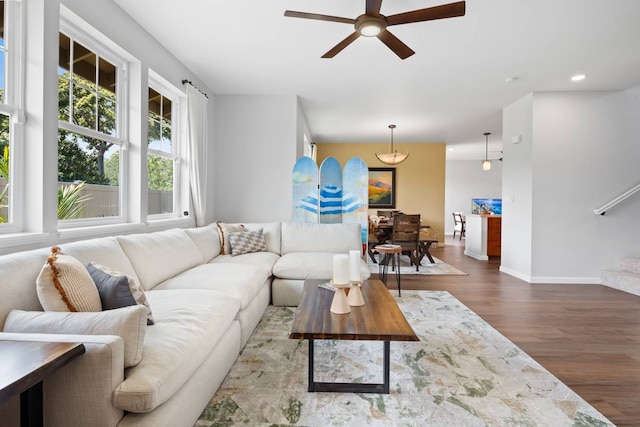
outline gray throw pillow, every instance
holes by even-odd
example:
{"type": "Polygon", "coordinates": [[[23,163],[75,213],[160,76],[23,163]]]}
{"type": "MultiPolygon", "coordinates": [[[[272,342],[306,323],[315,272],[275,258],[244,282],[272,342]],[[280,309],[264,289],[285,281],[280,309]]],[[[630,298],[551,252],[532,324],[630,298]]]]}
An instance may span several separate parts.
{"type": "Polygon", "coordinates": [[[103,310],[108,310],[130,306],[138,304],[145,305],[149,310],[147,321],[147,325],[153,325],[154,323],[150,308],[142,287],[137,284],[134,279],[127,276],[121,273],[113,271],[99,264],[89,263],[86,267],[98,290],[103,310]]]}
{"type": "Polygon", "coordinates": [[[231,249],[231,255],[234,256],[250,253],[266,251],[266,244],[263,233],[263,229],[261,228],[255,230],[250,230],[242,232],[234,232],[229,234],[229,238],[231,249]]]}

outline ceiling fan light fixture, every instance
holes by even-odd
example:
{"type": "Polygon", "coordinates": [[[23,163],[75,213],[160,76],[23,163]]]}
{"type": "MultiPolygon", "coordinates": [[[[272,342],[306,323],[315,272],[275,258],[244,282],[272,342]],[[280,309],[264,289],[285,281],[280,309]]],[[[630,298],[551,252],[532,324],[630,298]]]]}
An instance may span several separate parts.
{"type": "Polygon", "coordinates": [[[375,153],[378,160],[385,164],[392,165],[396,165],[401,163],[405,161],[408,157],[410,153],[401,153],[394,149],[393,142],[393,131],[397,125],[392,125],[387,126],[391,129],[391,137],[390,152],[381,154],[375,153]]]}
{"type": "Polygon", "coordinates": [[[362,15],[356,20],[355,27],[356,31],[362,36],[367,37],[374,37],[380,34],[386,27],[386,23],[383,18],[379,17],[375,17],[366,15],[362,15]]]}

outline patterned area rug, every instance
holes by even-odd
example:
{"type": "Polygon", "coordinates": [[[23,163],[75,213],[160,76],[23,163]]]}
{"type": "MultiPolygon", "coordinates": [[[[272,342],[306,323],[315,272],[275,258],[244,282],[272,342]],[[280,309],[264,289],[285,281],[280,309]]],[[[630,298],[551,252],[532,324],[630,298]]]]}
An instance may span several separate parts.
{"type": "MultiPolygon", "coordinates": [[[[261,426],[518,426],[614,426],[607,419],[525,353],[447,292],[441,291],[404,291],[402,298],[394,297],[421,341],[413,343],[391,342],[391,394],[329,393],[309,393],[307,371],[308,342],[288,339],[294,308],[269,307],[238,360],[197,423],[197,427],[242,425],[261,426]]],[[[365,341],[315,341],[316,381],[335,381],[382,382],[382,343],[365,341]]]]}
{"type": "MultiPolygon", "coordinates": [[[[427,257],[424,257],[417,272],[415,266],[411,266],[409,257],[405,255],[400,255],[400,262],[401,266],[400,271],[402,275],[468,275],[468,274],[454,267],[435,257],[434,258],[435,263],[430,262],[427,257]]],[[[379,270],[379,265],[371,261],[370,257],[367,257],[368,266],[371,273],[378,274],[379,270]]],[[[389,274],[395,274],[391,269],[391,265],[389,265],[389,274]]],[[[378,260],[377,255],[375,260],[378,260]]]]}

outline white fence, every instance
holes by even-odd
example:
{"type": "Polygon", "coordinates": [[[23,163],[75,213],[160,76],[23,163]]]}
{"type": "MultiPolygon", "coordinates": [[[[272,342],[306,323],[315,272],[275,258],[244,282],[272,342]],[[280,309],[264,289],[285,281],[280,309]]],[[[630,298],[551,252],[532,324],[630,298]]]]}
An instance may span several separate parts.
{"type": "MultiPolygon", "coordinates": [[[[86,196],[87,198],[83,205],[82,218],[106,217],[119,215],[119,187],[105,185],[87,184],[81,192],[81,196],[86,196]]],[[[148,215],[173,212],[173,192],[169,190],[148,190],[148,215]]],[[[0,209],[0,216],[6,220],[8,219],[8,208],[4,207],[0,209]]],[[[0,177],[0,194],[6,185],[6,181],[0,177]]],[[[59,186],[70,186],[72,183],[59,182],[59,186]]]]}
{"type": "MultiPolygon", "coordinates": [[[[88,200],[85,201],[83,211],[81,218],[88,218],[114,216],[119,215],[119,187],[105,185],[87,184],[82,192],[82,196],[88,196],[88,200]]],[[[150,215],[171,212],[173,211],[173,192],[168,190],[148,190],[148,214],[150,215]]],[[[70,183],[59,183],[59,185],[70,185],[70,183]]]]}

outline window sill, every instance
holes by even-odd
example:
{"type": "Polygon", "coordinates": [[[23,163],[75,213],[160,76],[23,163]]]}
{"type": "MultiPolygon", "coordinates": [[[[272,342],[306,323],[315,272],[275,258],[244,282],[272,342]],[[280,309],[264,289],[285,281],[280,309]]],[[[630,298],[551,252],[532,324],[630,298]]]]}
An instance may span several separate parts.
{"type": "Polygon", "coordinates": [[[0,248],[9,248],[11,247],[31,245],[44,244],[49,234],[47,233],[14,233],[8,234],[0,235],[0,248]]]}

